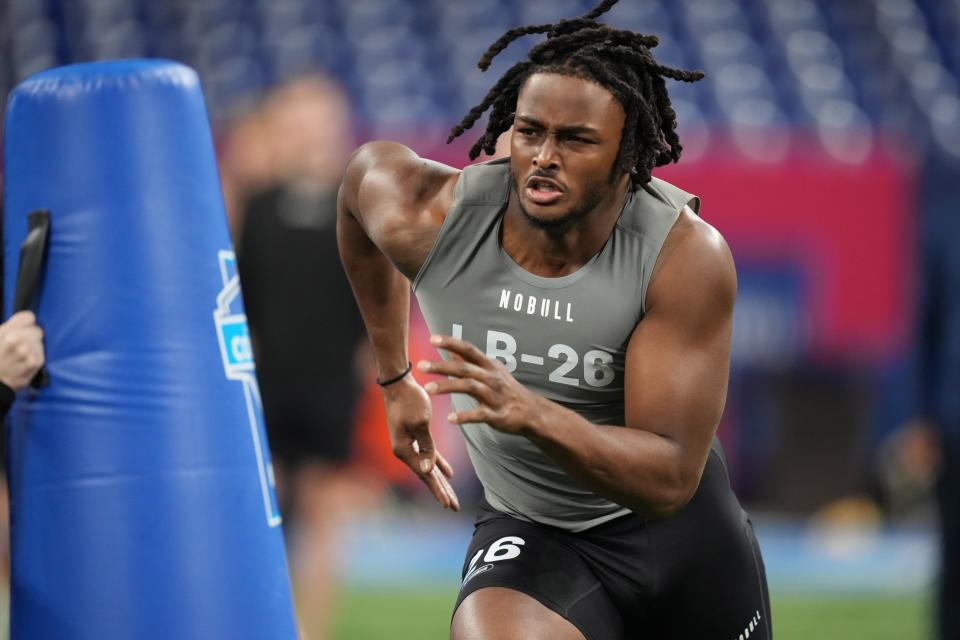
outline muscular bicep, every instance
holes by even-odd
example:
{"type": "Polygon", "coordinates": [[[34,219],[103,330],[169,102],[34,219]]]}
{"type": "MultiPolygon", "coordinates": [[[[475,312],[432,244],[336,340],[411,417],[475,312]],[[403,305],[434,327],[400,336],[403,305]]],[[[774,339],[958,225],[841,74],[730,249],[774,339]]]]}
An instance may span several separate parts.
{"type": "Polygon", "coordinates": [[[727,388],[736,279],[732,257],[725,243],[718,233],[703,222],[686,216],[681,218],[664,247],[648,291],[646,314],[632,335],[627,351],[625,408],[627,427],[649,431],[672,443],[680,473],[695,488],[709,452],[710,444],[723,410],[727,388]]]}
{"type": "Polygon", "coordinates": [[[339,213],[353,218],[365,234],[394,265],[410,279],[420,268],[436,238],[452,198],[453,189],[459,172],[449,167],[421,158],[404,145],[388,142],[372,142],[359,148],[348,164],[340,191],[338,202],[339,213]]]}

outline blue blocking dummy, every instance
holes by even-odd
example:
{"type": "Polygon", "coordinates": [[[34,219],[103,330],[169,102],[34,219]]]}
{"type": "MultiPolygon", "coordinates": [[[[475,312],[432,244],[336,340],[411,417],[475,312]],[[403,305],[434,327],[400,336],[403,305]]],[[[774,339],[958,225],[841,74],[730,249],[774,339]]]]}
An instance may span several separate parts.
{"type": "Polygon", "coordinates": [[[141,60],[77,65],[42,72],[24,81],[11,93],[5,123],[5,308],[9,310],[29,211],[50,210],[46,265],[34,307],[45,332],[49,386],[20,392],[10,417],[9,451],[12,521],[12,636],[13,640],[291,639],[296,637],[286,560],[236,266],[230,245],[208,121],[197,76],[191,69],[169,61],[141,60]]]}

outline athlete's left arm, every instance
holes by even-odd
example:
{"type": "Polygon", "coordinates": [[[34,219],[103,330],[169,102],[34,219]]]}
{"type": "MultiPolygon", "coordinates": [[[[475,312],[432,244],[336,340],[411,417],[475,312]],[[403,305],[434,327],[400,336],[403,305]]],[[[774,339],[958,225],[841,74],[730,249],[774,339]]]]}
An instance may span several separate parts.
{"type": "Polygon", "coordinates": [[[434,337],[434,344],[459,354],[462,360],[421,364],[421,368],[455,377],[426,387],[430,393],[466,392],[480,402],[476,410],[451,415],[452,423],[486,422],[498,430],[528,437],[572,476],[600,494],[641,514],[662,518],[681,510],[697,489],[726,398],[736,278],[731,252],[718,232],[685,210],[661,250],[647,293],[647,310],[628,343],[625,376],[625,427],[594,425],[574,412],[525,389],[496,361],[487,358],[470,344],[447,337],[434,337]]]}

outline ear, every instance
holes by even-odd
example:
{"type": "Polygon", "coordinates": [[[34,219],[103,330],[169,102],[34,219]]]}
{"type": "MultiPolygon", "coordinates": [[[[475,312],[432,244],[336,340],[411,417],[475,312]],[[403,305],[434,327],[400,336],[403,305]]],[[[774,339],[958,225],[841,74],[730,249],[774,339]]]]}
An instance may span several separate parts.
{"type": "Polygon", "coordinates": [[[629,174],[632,176],[637,173],[637,166],[638,160],[636,152],[626,155],[622,143],[617,156],[614,162],[611,178],[611,183],[624,174],[629,174]]]}

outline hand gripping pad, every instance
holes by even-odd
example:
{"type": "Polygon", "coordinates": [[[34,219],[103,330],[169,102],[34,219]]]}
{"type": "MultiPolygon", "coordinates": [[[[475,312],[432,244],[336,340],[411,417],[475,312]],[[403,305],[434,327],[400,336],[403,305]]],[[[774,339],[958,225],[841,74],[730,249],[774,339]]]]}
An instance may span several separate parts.
{"type": "Polygon", "coordinates": [[[12,91],[5,120],[5,308],[9,310],[28,213],[39,208],[51,212],[47,260],[35,308],[44,329],[50,385],[41,391],[22,391],[10,416],[9,450],[12,520],[12,636],[15,640],[279,639],[296,638],[285,555],[242,300],[227,228],[207,116],[197,76],[190,68],[169,61],[137,60],[76,65],[40,72],[12,91]]]}

